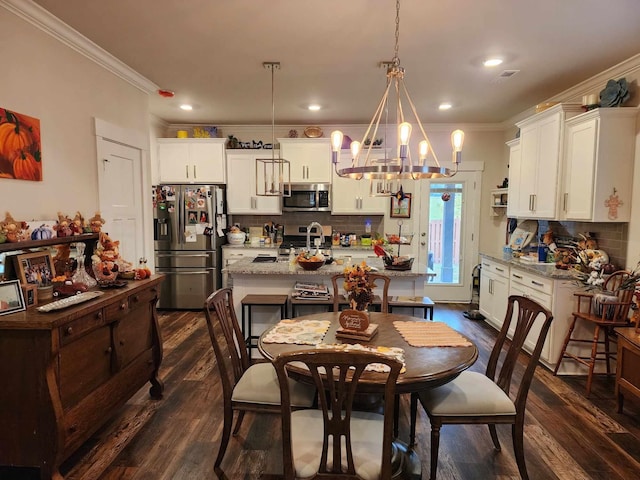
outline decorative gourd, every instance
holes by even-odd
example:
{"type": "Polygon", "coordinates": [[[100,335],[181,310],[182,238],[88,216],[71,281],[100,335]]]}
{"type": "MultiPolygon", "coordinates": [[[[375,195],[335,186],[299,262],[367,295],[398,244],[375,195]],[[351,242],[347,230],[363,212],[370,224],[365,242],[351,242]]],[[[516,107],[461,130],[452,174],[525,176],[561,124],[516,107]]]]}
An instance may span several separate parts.
{"type": "Polygon", "coordinates": [[[37,181],[43,180],[42,179],[41,163],[37,161],[32,154],[21,150],[10,154],[9,157],[13,163],[14,178],[19,179],[37,181]]]}
{"type": "Polygon", "coordinates": [[[42,240],[51,239],[53,236],[53,231],[43,223],[41,226],[33,230],[31,237],[32,240],[42,240]]]}

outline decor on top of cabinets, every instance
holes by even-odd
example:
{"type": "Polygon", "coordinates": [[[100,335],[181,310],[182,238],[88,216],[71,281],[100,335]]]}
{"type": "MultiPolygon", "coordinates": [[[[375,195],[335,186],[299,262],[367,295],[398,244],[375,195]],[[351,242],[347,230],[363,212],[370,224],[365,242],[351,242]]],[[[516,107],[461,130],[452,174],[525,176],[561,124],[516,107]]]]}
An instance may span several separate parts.
{"type": "Polygon", "coordinates": [[[624,104],[628,100],[629,100],[631,96],[626,79],[624,77],[617,81],[610,78],[605,87],[600,93],[600,105],[603,107],[618,107],[624,104]]]}
{"type": "Polygon", "coordinates": [[[365,179],[378,184],[378,188],[371,188],[372,195],[389,196],[398,191],[402,179],[418,180],[424,178],[450,177],[456,174],[461,160],[461,152],[465,134],[460,130],[455,130],[451,135],[453,154],[452,162],[454,167],[453,172],[440,165],[404,83],[404,68],[400,66],[400,60],[398,55],[399,47],[400,1],[396,0],[396,6],[394,55],[391,62],[381,62],[379,66],[386,67],[387,84],[386,89],[361,142],[351,142],[353,161],[349,167],[338,168],[339,158],[343,141],[343,133],[338,130],[331,133],[332,147],[332,161],[335,173],[339,176],[345,176],[358,180],[365,179]],[[380,124],[386,110],[397,112],[395,125],[388,127],[398,132],[398,147],[389,151],[398,152],[398,158],[386,158],[381,162],[372,162],[370,158],[371,151],[374,147],[373,142],[368,145],[365,153],[360,148],[367,139],[385,129],[386,115],[381,129],[380,124]],[[409,142],[412,126],[404,116],[405,106],[407,111],[412,111],[417,130],[421,133],[417,152],[412,156],[409,150],[409,142]],[[403,108],[403,96],[406,104],[403,108]],[[393,98],[389,99],[390,91],[393,98]],[[427,161],[430,152],[431,158],[427,161]]]}
{"type": "Polygon", "coordinates": [[[42,181],[42,167],[40,121],[39,119],[10,111],[6,109],[0,109],[0,178],[8,178],[35,181],[42,181]]]}

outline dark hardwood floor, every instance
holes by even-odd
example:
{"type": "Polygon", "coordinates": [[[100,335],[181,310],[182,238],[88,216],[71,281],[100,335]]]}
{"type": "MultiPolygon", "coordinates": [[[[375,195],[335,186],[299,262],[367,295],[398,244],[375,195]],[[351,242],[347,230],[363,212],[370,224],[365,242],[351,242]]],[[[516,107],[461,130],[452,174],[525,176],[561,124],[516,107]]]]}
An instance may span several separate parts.
{"type": "MultiPolygon", "coordinates": [[[[161,369],[161,377],[165,383],[165,395],[161,401],[149,400],[147,387],[137,393],[117,415],[62,465],[62,472],[67,480],[189,480],[214,479],[213,464],[221,431],[221,389],[203,315],[199,312],[161,312],[160,322],[164,339],[164,359],[161,369]]],[[[590,400],[585,399],[585,377],[555,377],[545,368],[539,366],[529,395],[525,433],[525,449],[529,475],[532,480],[559,479],[640,479],[640,402],[628,398],[624,414],[616,414],[613,379],[597,376],[590,400]]],[[[438,478],[442,480],[493,479],[520,479],[511,444],[510,426],[497,426],[503,450],[495,453],[486,426],[446,426],[442,428],[438,478]]],[[[222,466],[228,479],[276,479],[281,475],[280,423],[277,416],[246,414],[240,435],[232,438],[222,466]]],[[[496,334],[485,322],[467,320],[460,313],[468,307],[463,305],[436,305],[435,320],[445,321],[474,340],[480,348],[480,358],[472,368],[482,372],[496,334]]],[[[417,451],[423,461],[423,478],[427,478],[430,428],[427,416],[419,410],[417,451]]],[[[408,438],[408,398],[403,398],[400,438],[408,438]]]]}

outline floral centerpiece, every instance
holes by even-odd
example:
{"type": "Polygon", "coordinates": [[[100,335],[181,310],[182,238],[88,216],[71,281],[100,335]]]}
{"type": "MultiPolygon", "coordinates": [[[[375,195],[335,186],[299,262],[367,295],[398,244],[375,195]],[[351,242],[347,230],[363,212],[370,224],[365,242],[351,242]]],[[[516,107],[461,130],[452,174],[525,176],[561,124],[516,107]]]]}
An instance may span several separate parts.
{"type": "Polygon", "coordinates": [[[369,275],[371,268],[364,261],[358,265],[345,267],[344,271],[345,277],[343,285],[348,300],[352,309],[361,311],[365,311],[373,299],[372,289],[374,288],[374,284],[370,280],[369,275]]]}

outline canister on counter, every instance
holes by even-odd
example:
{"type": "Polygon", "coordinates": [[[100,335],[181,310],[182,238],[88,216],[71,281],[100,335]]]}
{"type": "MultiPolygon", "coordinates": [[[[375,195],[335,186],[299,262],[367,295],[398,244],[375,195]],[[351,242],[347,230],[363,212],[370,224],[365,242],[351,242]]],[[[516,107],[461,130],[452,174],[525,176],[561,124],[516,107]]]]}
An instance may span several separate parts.
{"type": "Polygon", "coordinates": [[[341,242],[341,237],[339,232],[333,232],[332,239],[332,246],[339,246],[341,242]]]}

